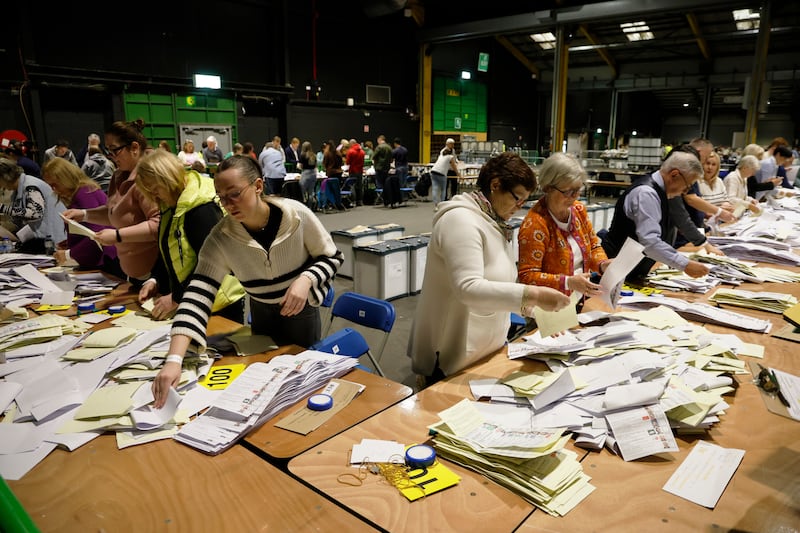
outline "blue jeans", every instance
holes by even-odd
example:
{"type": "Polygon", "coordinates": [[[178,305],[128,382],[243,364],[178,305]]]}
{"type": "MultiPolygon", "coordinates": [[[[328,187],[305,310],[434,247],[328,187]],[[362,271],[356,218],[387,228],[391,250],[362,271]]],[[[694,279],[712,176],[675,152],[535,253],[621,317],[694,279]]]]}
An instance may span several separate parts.
{"type": "Polygon", "coordinates": [[[436,205],[440,202],[446,200],[447,186],[447,176],[434,171],[431,172],[432,202],[436,205]]]}

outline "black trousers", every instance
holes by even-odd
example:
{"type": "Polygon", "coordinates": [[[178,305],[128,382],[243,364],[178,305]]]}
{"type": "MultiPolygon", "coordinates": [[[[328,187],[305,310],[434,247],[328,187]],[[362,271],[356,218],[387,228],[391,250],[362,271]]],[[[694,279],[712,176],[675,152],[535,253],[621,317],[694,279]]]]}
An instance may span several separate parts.
{"type": "Polygon", "coordinates": [[[251,329],[254,334],[268,335],[279,345],[295,344],[304,347],[309,347],[321,339],[321,320],[318,308],[307,304],[301,312],[294,316],[288,317],[280,315],[281,305],[277,304],[267,304],[251,299],[250,303],[251,317],[252,315],[251,329]]]}

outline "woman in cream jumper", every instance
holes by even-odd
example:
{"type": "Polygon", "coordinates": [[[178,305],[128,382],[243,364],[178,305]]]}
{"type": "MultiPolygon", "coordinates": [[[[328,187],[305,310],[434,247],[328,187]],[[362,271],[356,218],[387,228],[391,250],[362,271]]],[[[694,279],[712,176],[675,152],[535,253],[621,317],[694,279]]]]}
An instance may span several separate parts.
{"type": "Polygon", "coordinates": [[[239,155],[223,160],[213,180],[219,200],[228,213],[213,229],[200,250],[196,269],[173,320],[169,353],[165,364],[152,385],[157,409],[164,404],[170,387],[176,385],[180,378],[182,357],[192,343],[204,349],[206,338],[206,329],[213,299],[226,275],[233,274],[241,283],[250,297],[253,333],[268,335],[279,345],[292,344],[310,346],[320,339],[321,325],[319,308],[343,259],[330,234],[312,212],[300,202],[286,198],[264,195],[264,182],[259,164],[249,157],[239,155]]]}
{"type": "Polygon", "coordinates": [[[477,181],[478,190],[454,196],[450,201],[442,202],[435,216],[432,234],[429,244],[423,285],[409,343],[409,354],[420,387],[429,385],[464,368],[505,345],[511,312],[530,314],[533,305],[548,310],[557,310],[569,304],[569,298],[555,289],[525,285],[517,282],[517,269],[512,252],[513,229],[506,221],[520,208],[536,185],[535,174],[520,156],[510,151],[489,160],[482,168],[477,181]]]}

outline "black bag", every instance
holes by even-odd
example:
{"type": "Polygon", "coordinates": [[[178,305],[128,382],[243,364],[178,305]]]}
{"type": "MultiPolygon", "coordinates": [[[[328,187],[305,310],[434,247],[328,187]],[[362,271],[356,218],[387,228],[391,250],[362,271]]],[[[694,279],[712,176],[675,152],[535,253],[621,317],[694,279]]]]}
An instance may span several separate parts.
{"type": "Polygon", "coordinates": [[[417,195],[423,197],[428,196],[432,183],[431,176],[429,172],[425,172],[421,174],[421,175],[414,189],[417,195]]]}

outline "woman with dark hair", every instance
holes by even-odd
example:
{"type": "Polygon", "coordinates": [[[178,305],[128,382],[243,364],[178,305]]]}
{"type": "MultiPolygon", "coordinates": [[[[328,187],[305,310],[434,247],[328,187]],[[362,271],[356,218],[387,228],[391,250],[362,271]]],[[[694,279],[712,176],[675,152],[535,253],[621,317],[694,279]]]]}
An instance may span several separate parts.
{"type": "Polygon", "coordinates": [[[232,156],[221,163],[213,179],[219,202],[229,213],[213,229],[200,250],[194,273],[173,320],[169,353],[164,366],[152,385],[157,409],[165,403],[170,387],[176,386],[180,378],[182,359],[191,343],[203,349],[206,343],[206,330],[212,302],[226,276],[231,273],[240,281],[250,298],[253,333],[268,335],[279,345],[294,344],[309,347],[320,339],[321,331],[319,306],[324,299],[343,260],[343,256],[316,215],[300,202],[284,197],[265,194],[262,170],[258,163],[246,156],[232,156]]]}
{"type": "Polygon", "coordinates": [[[486,162],[480,171],[476,191],[456,195],[451,200],[439,203],[439,211],[434,214],[433,229],[429,244],[423,285],[407,353],[412,358],[412,369],[418,376],[418,387],[427,386],[464,368],[505,345],[511,311],[531,316],[534,305],[546,310],[558,310],[569,304],[570,298],[554,289],[517,283],[517,267],[512,252],[513,229],[507,222],[522,205],[536,187],[536,178],[530,166],[516,153],[504,152],[486,162]]]}
{"type": "Polygon", "coordinates": [[[112,226],[97,233],[97,241],[106,246],[115,246],[123,270],[132,286],[138,291],[142,284],[151,277],[158,255],[157,239],[160,216],[158,204],[142,195],[135,183],[135,166],[148,149],[148,143],[142,132],[145,124],[142,119],[129,122],[115,121],[105,133],[105,144],[109,157],[117,167],[109,185],[107,205],[89,209],[69,209],[63,214],[72,220],[112,226]]]}

